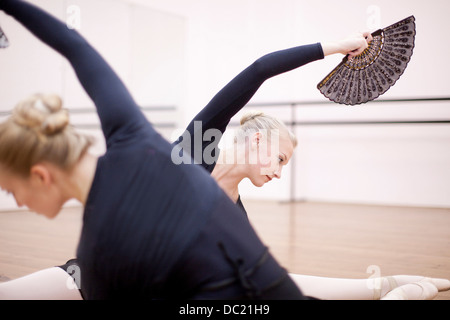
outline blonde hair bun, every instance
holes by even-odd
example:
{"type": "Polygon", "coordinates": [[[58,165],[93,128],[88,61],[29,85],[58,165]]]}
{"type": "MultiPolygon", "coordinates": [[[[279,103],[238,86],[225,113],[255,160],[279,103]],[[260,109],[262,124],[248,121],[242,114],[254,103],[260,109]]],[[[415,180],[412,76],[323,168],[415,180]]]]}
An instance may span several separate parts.
{"type": "Polygon", "coordinates": [[[69,124],[69,112],[62,108],[62,100],[59,96],[51,94],[35,94],[18,103],[7,120],[0,123],[0,164],[12,171],[25,177],[29,176],[31,167],[35,164],[41,162],[49,162],[67,170],[72,168],[82,158],[94,141],[92,137],[76,132],[75,128],[69,124]]]}
{"type": "Polygon", "coordinates": [[[246,113],[241,117],[240,122],[240,124],[241,126],[250,121],[253,120],[258,117],[264,116],[264,113],[260,111],[251,111],[246,113]]]}
{"type": "Polygon", "coordinates": [[[39,134],[45,135],[47,136],[56,134],[64,130],[69,123],[69,116],[68,111],[62,108],[62,100],[58,95],[52,94],[36,94],[24,100],[19,103],[14,110],[13,115],[14,121],[21,126],[34,130],[39,134]]]}
{"type": "Polygon", "coordinates": [[[272,116],[268,115],[261,111],[249,111],[241,116],[240,123],[240,127],[235,131],[235,135],[234,139],[235,143],[238,141],[245,141],[245,136],[252,132],[255,132],[263,130],[267,130],[269,137],[272,129],[280,129],[288,133],[290,139],[294,147],[296,147],[298,142],[293,132],[289,130],[285,124],[280,120],[272,116]]]}

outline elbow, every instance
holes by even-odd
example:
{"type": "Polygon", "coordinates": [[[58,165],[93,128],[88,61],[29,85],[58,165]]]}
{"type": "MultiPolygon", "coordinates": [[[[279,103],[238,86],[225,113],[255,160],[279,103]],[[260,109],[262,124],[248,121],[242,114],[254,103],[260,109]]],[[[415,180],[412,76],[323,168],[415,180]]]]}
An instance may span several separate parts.
{"type": "Polygon", "coordinates": [[[267,79],[275,75],[276,73],[273,67],[273,64],[270,63],[270,54],[268,54],[261,57],[252,63],[251,67],[252,71],[257,77],[261,79],[262,78],[267,79]]]}
{"type": "Polygon", "coordinates": [[[267,71],[265,66],[263,58],[260,58],[258,59],[252,63],[250,67],[253,73],[259,77],[261,77],[265,75],[267,71]]]}

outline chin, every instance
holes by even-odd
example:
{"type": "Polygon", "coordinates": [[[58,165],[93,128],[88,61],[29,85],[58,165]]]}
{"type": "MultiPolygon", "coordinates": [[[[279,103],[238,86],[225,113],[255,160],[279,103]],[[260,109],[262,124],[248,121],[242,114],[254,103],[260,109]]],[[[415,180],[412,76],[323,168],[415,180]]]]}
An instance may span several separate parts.
{"type": "Polygon", "coordinates": [[[48,214],[50,215],[44,215],[49,219],[53,219],[57,216],[59,212],[55,212],[57,213],[48,214]]]}
{"type": "Polygon", "coordinates": [[[61,209],[62,208],[53,208],[49,209],[42,210],[36,211],[38,210],[34,211],[39,214],[44,216],[49,219],[54,219],[59,213],[61,209]]]}
{"type": "Polygon", "coordinates": [[[264,181],[259,181],[261,180],[255,181],[252,180],[252,184],[257,187],[261,187],[265,185],[266,182],[264,181]]]}

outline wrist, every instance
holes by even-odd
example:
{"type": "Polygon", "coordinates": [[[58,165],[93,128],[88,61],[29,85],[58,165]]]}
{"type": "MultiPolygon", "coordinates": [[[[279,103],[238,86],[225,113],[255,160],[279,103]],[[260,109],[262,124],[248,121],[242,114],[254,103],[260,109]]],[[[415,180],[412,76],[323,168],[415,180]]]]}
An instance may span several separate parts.
{"type": "Polygon", "coordinates": [[[342,49],[340,45],[336,42],[324,42],[326,43],[321,43],[324,56],[332,55],[333,54],[342,53],[342,49]]]}

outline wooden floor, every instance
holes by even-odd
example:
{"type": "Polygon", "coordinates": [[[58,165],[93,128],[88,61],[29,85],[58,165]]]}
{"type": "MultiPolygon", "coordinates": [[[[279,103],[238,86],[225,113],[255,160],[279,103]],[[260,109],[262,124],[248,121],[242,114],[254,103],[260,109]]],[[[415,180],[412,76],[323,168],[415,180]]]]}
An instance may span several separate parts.
{"type": "MultiPolygon", "coordinates": [[[[382,276],[401,274],[420,275],[450,279],[450,209],[438,209],[314,203],[289,203],[244,201],[252,224],[271,251],[290,272],[320,276],[368,279],[374,270],[379,270],[382,276]]],[[[0,212],[0,282],[19,277],[38,270],[63,263],[74,256],[81,226],[82,212],[81,208],[65,208],[56,219],[50,220],[30,212],[0,212]]],[[[450,292],[439,293],[437,300],[450,300],[450,292]]]]}

